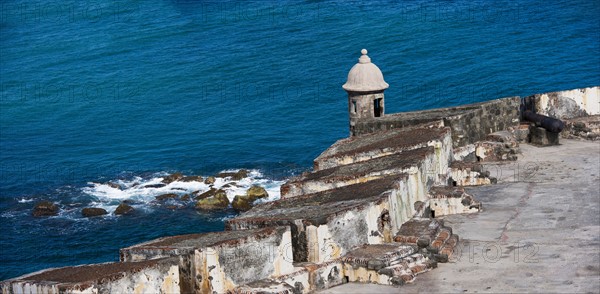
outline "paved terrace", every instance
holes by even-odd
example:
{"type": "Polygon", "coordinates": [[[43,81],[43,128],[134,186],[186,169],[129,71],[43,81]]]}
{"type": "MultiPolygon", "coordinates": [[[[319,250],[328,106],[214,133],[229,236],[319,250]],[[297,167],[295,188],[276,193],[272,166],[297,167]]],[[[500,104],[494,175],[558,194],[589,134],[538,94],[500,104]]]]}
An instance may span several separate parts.
{"type": "Polygon", "coordinates": [[[461,239],[458,253],[451,258],[450,263],[440,264],[436,270],[422,274],[414,283],[398,287],[351,283],[332,288],[320,293],[521,293],[526,292],[549,293],[600,293],[600,142],[561,140],[561,145],[540,148],[525,144],[521,145],[522,153],[517,162],[501,164],[490,164],[485,166],[500,182],[495,185],[466,188],[469,192],[484,204],[483,211],[477,214],[445,216],[445,222],[461,239]]]}

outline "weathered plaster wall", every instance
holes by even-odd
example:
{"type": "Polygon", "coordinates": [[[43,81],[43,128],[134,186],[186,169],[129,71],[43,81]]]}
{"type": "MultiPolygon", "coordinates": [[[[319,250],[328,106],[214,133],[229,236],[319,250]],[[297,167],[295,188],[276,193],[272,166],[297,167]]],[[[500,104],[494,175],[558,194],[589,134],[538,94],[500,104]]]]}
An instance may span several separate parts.
{"type": "Polygon", "coordinates": [[[175,259],[162,259],[148,262],[128,263],[110,263],[51,269],[44,270],[3,282],[0,286],[3,294],[14,293],[37,293],[41,294],[68,293],[146,293],[150,292],[173,293],[180,293],[179,278],[179,268],[175,259]]]}
{"type": "Polygon", "coordinates": [[[383,116],[384,115],[385,105],[384,95],[382,92],[370,93],[361,93],[351,92],[348,98],[348,103],[349,107],[348,110],[350,119],[350,123],[351,131],[353,126],[355,126],[356,122],[364,118],[373,118],[374,117],[375,100],[380,99],[380,115],[383,116]],[[356,104],[356,112],[354,108],[356,104]]]}
{"type": "Polygon", "coordinates": [[[451,166],[451,173],[450,180],[452,181],[451,185],[458,186],[471,186],[486,185],[490,184],[495,183],[495,179],[490,177],[488,172],[484,170],[482,165],[476,162],[471,163],[459,162],[454,162],[451,166]]]}
{"type": "Polygon", "coordinates": [[[416,172],[409,175],[407,180],[399,182],[397,188],[390,190],[389,196],[390,202],[389,216],[392,235],[396,234],[401,225],[413,217],[417,213],[417,209],[414,204],[419,201],[425,202],[427,200],[425,187],[420,179],[422,173],[416,172]]]}
{"type": "Polygon", "coordinates": [[[272,235],[261,239],[255,238],[249,242],[237,244],[224,244],[208,248],[202,252],[205,259],[203,266],[204,276],[208,277],[211,291],[219,293],[223,293],[236,287],[253,281],[267,277],[274,277],[287,274],[293,272],[291,240],[291,235],[288,228],[282,236],[272,235]]]}
{"type": "Polygon", "coordinates": [[[577,117],[600,114],[600,87],[592,87],[588,88],[577,89],[546,93],[529,96],[524,99],[528,100],[533,100],[536,113],[560,119],[569,119],[577,117]]]}
{"type": "Polygon", "coordinates": [[[336,215],[325,224],[318,226],[307,226],[307,242],[312,245],[313,249],[309,251],[308,261],[316,263],[326,262],[338,258],[357,246],[364,244],[379,244],[385,241],[383,229],[379,229],[378,221],[385,213],[389,211],[389,203],[387,198],[381,198],[381,200],[376,202],[371,202],[362,207],[348,211],[341,215],[336,215]]]}
{"type": "Polygon", "coordinates": [[[282,275],[292,272],[293,268],[291,233],[289,227],[275,227],[277,228],[229,233],[225,232],[188,235],[162,238],[126,248],[121,250],[121,257],[124,261],[135,260],[145,260],[159,258],[166,256],[174,256],[179,258],[181,277],[181,286],[184,292],[209,293],[215,292],[223,293],[238,286],[255,280],[282,275]]]}
{"type": "MultiPolygon", "coordinates": [[[[424,186],[429,187],[433,185],[443,185],[447,183],[448,175],[448,166],[452,159],[452,140],[450,132],[446,132],[438,139],[425,142],[428,148],[422,148],[405,150],[401,149],[394,150],[384,149],[372,150],[369,155],[372,160],[362,160],[362,154],[355,158],[345,157],[350,160],[344,160],[344,164],[338,165],[290,180],[281,187],[282,198],[287,198],[334,189],[358,183],[362,183],[381,178],[386,176],[417,172],[421,173],[421,180],[424,186]]],[[[333,160],[328,163],[333,165],[333,160]]]]}

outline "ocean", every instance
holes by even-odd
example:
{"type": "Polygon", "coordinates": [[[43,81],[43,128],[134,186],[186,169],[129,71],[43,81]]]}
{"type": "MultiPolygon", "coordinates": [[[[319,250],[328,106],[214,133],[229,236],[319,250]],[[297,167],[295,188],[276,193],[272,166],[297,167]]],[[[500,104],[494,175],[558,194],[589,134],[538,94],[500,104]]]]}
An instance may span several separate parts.
{"type": "MultiPolygon", "coordinates": [[[[233,210],[214,212],[195,211],[192,204],[170,199],[165,203],[154,201],[157,195],[172,192],[182,194],[209,189],[201,182],[177,182],[160,188],[142,188],[160,182],[163,177],[174,172],[208,177],[222,171],[248,169],[251,173],[226,192],[232,198],[254,183],[267,187],[270,201],[279,197],[278,189],[285,179],[311,169],[313,159],[335,141],[349,135],[346,94],[341,87],[364,47],[391,87],[385,92],[387,113],[451,106],[500,98],[600,85],[600,0],[541,1],[431,1],[175,1],[24,1],[2,0],[0,10],[0,280],[46,268],[118,260],[118,249],[161,236],[223,230],[223,221],[236,215],[233,210]],[[33,207],[39,200],[51,200],[62,208],[58,216],[43,218],[31,217],[33,207]],[[113,210],[123,200],[131,201],[137,212],[128,216],[113,216],[113,210]],[[111,214],[88,219],[81,216],[82,207],[103,207],[111,214]],[[120,190],[103,184],[110,181],[119,185],[120,190]]],[[[218,186],[229,182],[219,179],[218,186]]]]}

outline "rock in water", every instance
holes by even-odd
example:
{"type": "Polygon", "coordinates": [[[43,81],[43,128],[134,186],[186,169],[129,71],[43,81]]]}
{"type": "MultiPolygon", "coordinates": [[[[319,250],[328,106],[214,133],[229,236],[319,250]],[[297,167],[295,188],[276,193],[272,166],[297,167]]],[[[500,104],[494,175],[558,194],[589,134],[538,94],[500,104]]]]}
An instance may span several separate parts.
{"type": "Polygon", "coordinates": [[[163,178],[162,183],[169,184],[176,181],[180,180],[184,178],[183,174],[179,173],[174,173],[170,175],[163,178]]]}
{"type": "Polygon", "coordinates": [[[257,185],[252,185],[246,192],[246,196],[252,201],[263,198],[268,198],[268,194],[266,190],[262,187],[257,185]]]}
{"type": "Polygon", "coordinates": [[[218,190],[215,194],[214,196],[202,199],[199,200],[196,204],[196,208],[199,209],[210,210],[221,209],[225,209],[227,208],[229,204],[229,200],[225,192],[226,191],[218,190]]]}
{"type": "Polygon", "coordinates": [[[108,213],[105,209],[99,208],[83,208],[82,211],[82,215],[85,217],[92,217],[104,215],[108,214],[108,213]]]}
{"type": "Polygon", "coordinates": [[[243,196],[237,195],[233,199],[232,204],[233,209],[239,212],[249,211],[252,207],[252,203],[249,201],[247,196],[243,196]]]}
{"type": "Polygon", "coordinates": [[[240,170],[236,172],[228,172],[220,173],[216,176],[222,178],[231,177],[232,180],[237,181],[241,180],[246,177],[247,177],[249,172],[247,170],[243,169],[240,170]]]}
{"type": "Polygon", "coordinates": [[[209,190],[198,195],[199,191],[195,192],[193,192],[193,195],[197,195],[193,198],[196,200],[199,200],[214,196],[217,192],[218,191],[222,191],[222,190],[214,188],[210,188],[209,190]]]}
{"type": "Polygon", "coordinates": [[[59,207],[55,204],[49,201],[42,201],[38,203],[37,203],[34,208],[32,214],[33,216],[38,217],[49,216],[53,216],[57,215],[59,211],[59,207]]]}
{"type": "Polygon", "coordinates": [[[156,200],[159,201],[163,201],[169,199],[174,199],[178,197],[178,195],[173,193],[169,193],[167,194],[163,194],[155,197],[156,200]]]}
{"type": "Polygon", "coordinates": [[[203,180],[204,179],[200,176],[183,176],[180,181],[185,182],[191,182],[193,181],[198,182],[202,182],[203,180]]]}
{"type": "Polygon", "coordinates": [[[237,182],[230,182],[226,184],[221,187],[222,188],[228,188],[233,186],[234,187],[240,187],[237,184],[237,182]]]}
{"type": "Polygon", "coordinates": [[[108,182],[104,184],[109,186],[109,187],[121,190],[121,186],[119,184],[112,182],[108,182]]]}
{"type": "Polygon", "coordinates": [[[204,182],[205,184],[209,185],[214,184],[216,179],[214,179],[216,178],[211,176],[207,178],[204,182]]]}
{"type": "Polygon", "coordinates": [[[249,188],[244,196],[236,195],[232,203],[232,207],[237,211],[246,211],[251,209],[255,201],[262,198],[267,198],[268,194],[266,190],[260,186],[254,185],[249,188]]]}
{"type": "Polygon", "coordinates": [[[116,209],[114,213],[116,215],[121,215],[128,214],[134,211],[134,208],[128,204],[125,203],[121,203],[116,209]]]}

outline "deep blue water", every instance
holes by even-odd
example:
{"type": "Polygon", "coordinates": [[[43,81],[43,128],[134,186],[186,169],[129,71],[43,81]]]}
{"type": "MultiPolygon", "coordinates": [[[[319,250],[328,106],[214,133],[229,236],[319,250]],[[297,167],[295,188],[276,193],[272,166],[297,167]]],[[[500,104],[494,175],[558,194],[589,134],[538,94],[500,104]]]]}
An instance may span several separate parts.
{"type": "Polygon", "coordinates": [[[48,267],[117,260],[119,248],[164,235],[222,230],[224,218],[231,217],[234,212],[200,213],[190,208],[171,210],[139,198],[139,213],[126,217],[80,218],[79,209],[88,205],[112,208],[126,196],[109,197],[91,188],[90,181],[151,181],[163,173],[182,172],[189,174],[209,175],[225,169],[247,168],[262,172],[261,180],[276,189],[277,181],[310,168],[312,159],[336,140],[348,134],[346,95],[341,86],[364,47],[391,87],[386,92],[386,113],[449,106],[504,97],[600,85],[600,4],[599,0],[541,1],[372,1],[368,4],[349,1],[239,1],[4,1],[0,5],[0,280],[48,267]],[[30,216],[33,205],[42,198],[59,203],[63,212],[57,217],[37,219],[30,216]]]}

